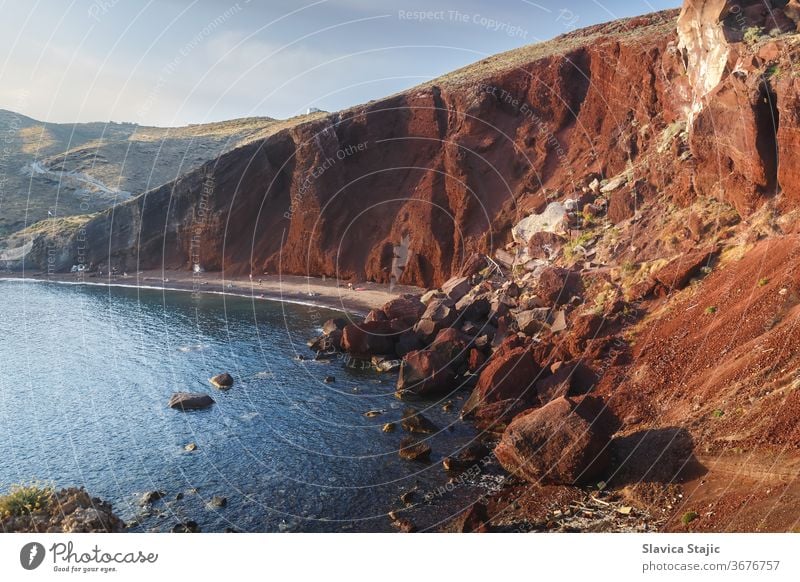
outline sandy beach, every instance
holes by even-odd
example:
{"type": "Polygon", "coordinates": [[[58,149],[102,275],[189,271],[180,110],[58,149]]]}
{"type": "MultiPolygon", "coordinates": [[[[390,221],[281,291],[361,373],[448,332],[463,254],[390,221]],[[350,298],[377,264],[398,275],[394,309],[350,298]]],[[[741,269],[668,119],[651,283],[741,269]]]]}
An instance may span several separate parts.
{"type": "Polygon", "coordinates": [[[43,273],[14,273],[0,275],[0,279],[22,279],[67,284],[81,284],[126,287],[137,287],[178,291],[234,295],[258,299],[315,305],[363,315],[372,309],[380,307],[388,301],[405,293],[423,293],[422,289],[410,286],[395,286],[392,290],[386,285],[366,282],[357,284],[350,288],[347,283],[338,280],[288,275],[265,275],[251,279],[247,277],[225,277],[223,273],[194,273],[182,271],[141,271],[137,273],[122,275],[98,275],[94,273],[61,273],[48,275],[43,273]]]}

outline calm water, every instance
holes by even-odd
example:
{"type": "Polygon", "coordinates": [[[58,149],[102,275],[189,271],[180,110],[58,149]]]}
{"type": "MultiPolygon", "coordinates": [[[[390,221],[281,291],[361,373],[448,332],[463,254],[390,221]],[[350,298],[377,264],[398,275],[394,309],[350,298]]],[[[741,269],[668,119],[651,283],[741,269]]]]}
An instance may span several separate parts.
{"type": "Polygon", "coordinates": [[[347,370],[341,364],[297,360],[296,355],[312,356],[305,343],[334,312],[317,308],[222,296],[195,297],[188,293],[0,281],[0,492],[12,484],[37,479],[63,486],[84,485],[90,492],[111,502],[125,521],[140,521],[139,530],[169,530],[179,519],[194,519],[206,531],[223,531],[227,526],[246,531],[378,531],[390,529],[386,511],[398,507],[397,496],[417,483],[422,492],[441,485],[448,479],[437,461],[473,439],[471,428],[456,422],[457,412],[444,413],[436,400],[416,405],[443,430],[430,438],[434,451],[431,464],[402,461],[396,451],[404,432],[381,433],[382,423],[399,420],[405,404],[393,397],[395,375],[347,370]],[[181,390],[211,393],[217,403],[210,410],[182,413],[165,407],[171,393],[181,390]],[[214,391],[207,378],[228,370],[238,382],[229,392],[214,391]],[[157,489],[167,493],[166,501],[144,510],[137,501],[142,492],[157,489]],[[212,510],[206,504],[214,494],[228,497],[228,507],[212,510]],[[386,410],[381,417],[366,419],[363,412],[374,409],[386,410]],[[197,443],[196,452],[185,452],[185,444],[197,443]],[[329,374],[337,378],[331,385],[321,381],[329,374]]]}

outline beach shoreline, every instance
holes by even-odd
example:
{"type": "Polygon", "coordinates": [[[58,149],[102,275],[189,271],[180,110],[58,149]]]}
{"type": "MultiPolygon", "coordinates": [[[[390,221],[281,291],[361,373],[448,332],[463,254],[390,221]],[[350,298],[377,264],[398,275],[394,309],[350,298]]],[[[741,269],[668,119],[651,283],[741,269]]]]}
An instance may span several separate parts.
{"type": "Polygon", "coordinates": [[[330,309],[364,317],[371,309],[378,309],[387,302],[405,293],[423,293],[424,289],[408,286],[396,286],[391,289],[387,285],[367,282],[354,285],[350,289],[347,283],[333,279],[287,275],[264,275],[257,277],[227,277],[222,272],[198,273],[182,271],[151,271],[123,275],[103,275],[83,273],[8,273],[0,274],[0,280],[59,284],[142,289],[229,296],[310,306],[330,309]]]}

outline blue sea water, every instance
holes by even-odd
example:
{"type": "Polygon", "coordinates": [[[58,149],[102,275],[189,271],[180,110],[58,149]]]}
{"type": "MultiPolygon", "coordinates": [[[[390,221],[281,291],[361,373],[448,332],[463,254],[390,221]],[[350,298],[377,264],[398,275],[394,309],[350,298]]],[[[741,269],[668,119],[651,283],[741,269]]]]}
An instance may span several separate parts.
{"type": "Polygon", "coordinates": [[[156,290],[77,286],[0,280],[0,493],[13,484],[39,480],[61,487],[79,486],[112,503],[116,512],[139,531],[167,531],[180,520],[194,519],[204,531],[382,531],[391,529],[386,515],[402,492],[416,486],[422,493],[441,486],[448,478],[437,461],[474,439],[474,430],[456,420],[461,394],[414,404],[442,430],[428,438],[434,450],[431,463],[407,462],[396,455],[404,432],[382,433],[382,424],[400,419],[405,404],[393,397],[396,375],[347,369],[338,359],[328,363],[297,359],[298,355],[313,357],[305,344],[328,318],[343,314],[321,308],[228,296],[201,295],[156,290]],[[217,401],[209,410],[183,413],[165,406],[175,391],[206,392],[217,401]],[[224,371],[230,372],[237,382],[230,391],[214,390],[207,378],[224,371]],[[153,490],[165,491],[166,498],[150,507],[140,505],[141,494],[153,490]],[[227,497],[227,506],[215,509],[207,504],[214,495],[227,497]],[[443,412],[441,404],[451,398],[456,404],[452,412],[443,412]],[[367,410],[385,411],[379,417],[365,418],[367,410]],[[183,449],[189,442],[198,445],[193,453],[183,449]],[[336,376],[333,383],[322,382],[326,375],[336,376]]]}

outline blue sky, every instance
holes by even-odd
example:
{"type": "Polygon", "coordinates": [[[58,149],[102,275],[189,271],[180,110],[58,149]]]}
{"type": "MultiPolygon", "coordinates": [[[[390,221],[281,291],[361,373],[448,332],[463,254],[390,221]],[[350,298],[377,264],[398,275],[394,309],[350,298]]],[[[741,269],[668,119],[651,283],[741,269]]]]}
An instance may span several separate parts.
{"type": "Polygon", "coordinates": [[[493,54],[543,40],[591,24],[678,6],[678,0],[586,0],[557,2],[550,0],[266,0],[37,0],[0,0],[0,108],[14,110],[38,119],[57,122],[124,121],[168,126],[251,116],[289,117],[312,107],[335,110],[391,94],[493,54]]]}

